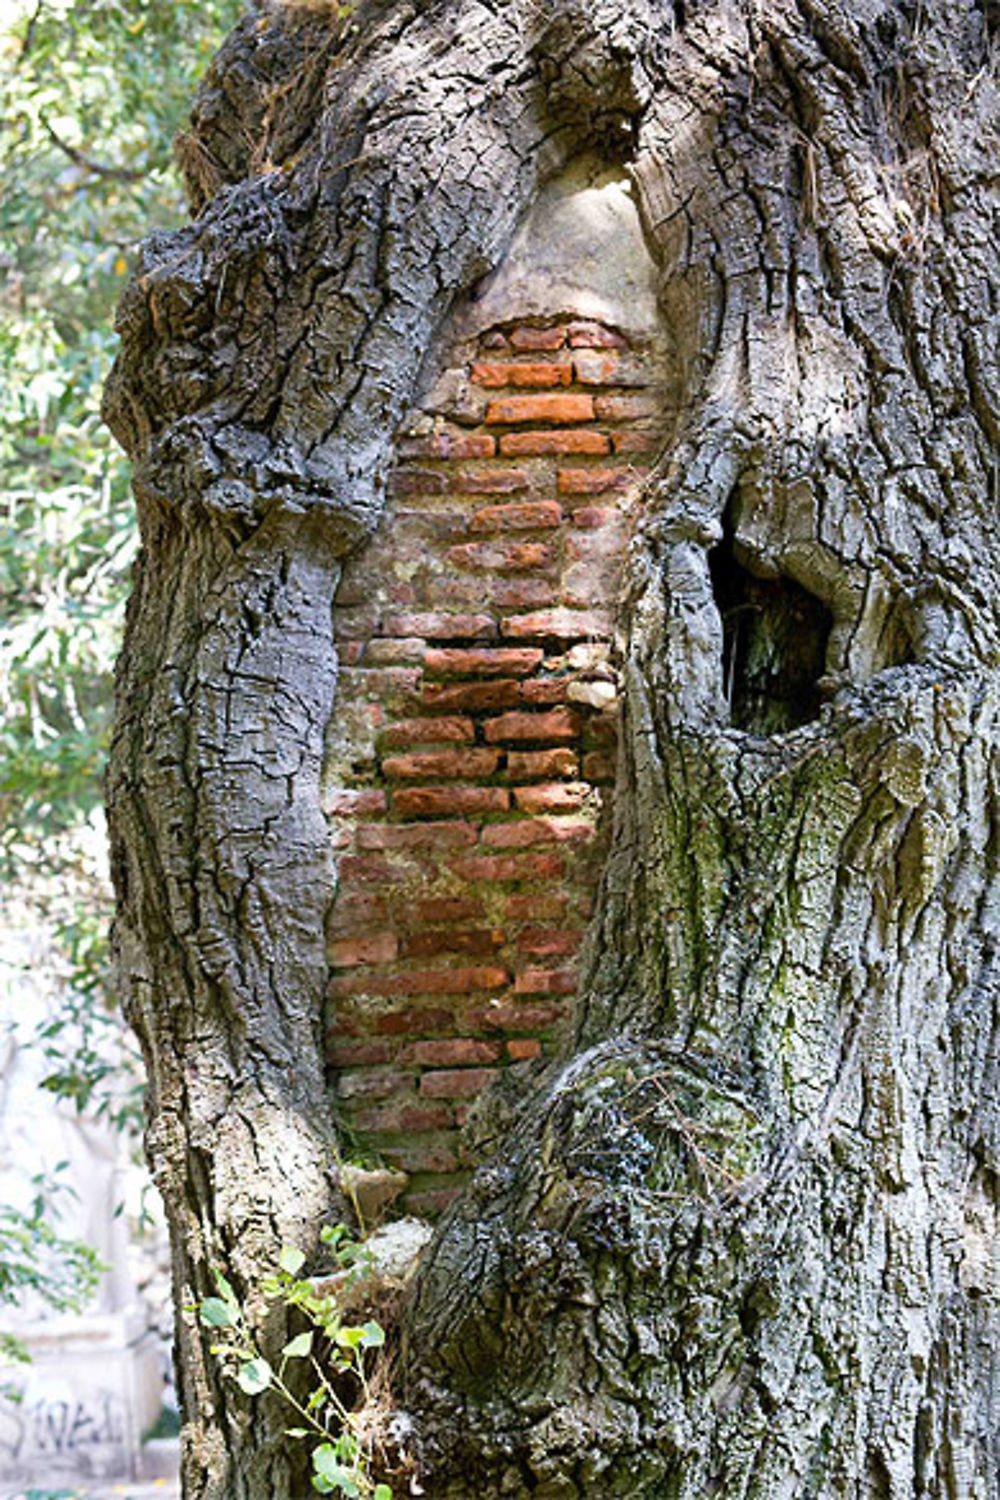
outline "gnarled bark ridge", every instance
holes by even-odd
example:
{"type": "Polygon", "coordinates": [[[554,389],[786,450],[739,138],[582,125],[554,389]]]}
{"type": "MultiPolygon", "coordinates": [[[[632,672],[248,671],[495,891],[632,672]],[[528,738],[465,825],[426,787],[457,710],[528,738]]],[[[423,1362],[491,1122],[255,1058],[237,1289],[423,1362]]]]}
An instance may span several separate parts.
{"type": "MultiPolygon", "coordinates": [[[[216,1263],[248,1290],[279,1239],[309,1244],[335,1200],[318,1028],[325,974],[321,931],[333,881],[317,793],[323,735],[337,689],[329,612],[342,558],[374,529],[393,438],[449,311],[502,256],[540,186],[585,151],[627,164],[657,267],[674,375],[662,455],[631,556],[621,632],[625,695],[615,830],[567,1057],[534,1080],[512,1132],[444,1222],[406,1316],[404,1388],[434,1500],[471,1496],[989,1500],[1000,1483],[997,1044],[997,492],[998,97],[991,8],[939,0],[723,0],[507,3],[363,5],[355,14],[274,4],[255,9],[220,52],[182,148],[198,219],[149,243],[121,310],[122,353],[108,392],[108,418],[133,458],[144,543],[122,665],[110,793],[119,899],[119,966],[150,1069],[151,1149],[171,1218],[178,1297],[203,1296],[216,1263]],[[792,714],[775,683],[801,683],[806,635],[824,658],[812,717],[792,714]]],[[[187,1494],[210,1500],[305,1494],[272,1413],[251,1414],[215,1376],[182,1318],[187,1494]]]]}

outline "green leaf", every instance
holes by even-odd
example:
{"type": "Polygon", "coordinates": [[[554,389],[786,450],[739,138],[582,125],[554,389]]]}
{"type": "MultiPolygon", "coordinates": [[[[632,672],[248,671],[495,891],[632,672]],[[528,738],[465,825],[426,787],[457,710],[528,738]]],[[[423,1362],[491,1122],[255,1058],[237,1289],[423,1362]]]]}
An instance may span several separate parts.
{"type": "Polygon", "coordinates": [[[308,1331],[297,1336],[287,1343],[281,1353],[287,1358],[300,1358],[308,1356],[311,1352],[313,1333],[308,1331]]]}
{"type": "Polygon", "coordinates": [[[200,1320],[204,1326],[217,1328],[232,1327],[236,1320],[232,1315],[230,1307],[219,1298],[212,1297],[204,1300],[200,1303],[198,1308],[200,1320]]]}
{"type": "Polygon", "coordinates": [[[379,1483],[375,1488],[373,1493],[372,1500],[392,1500],[392,1492],[390,1487],[383,1483],[379,1483]]]}
{"type": "Polygon", "coordinates": [[[295,1276],[304,1264],[306,1258],[304,1253],[298,1248],[291,1246],[284,1246],[280,1252],[279,1263],[282,1269],[290,1275],[295,1276]]]}
{"type": "Polygon", "coordinates": [[[337,1343],[343,1348],[355,1349],[366,1344],[365,1329],[361,1327],[346,1326],[339,1328],[335,1336],[337,1343]]]}
{"type": "Polygon", "coordinates": [[[285,1435],[292,1438],[298,1439],[310,1436],[309,1430],[301,1427],[296,1427],[285,1429],[285,1435]]]}
{"type": "Polygon", "coordinates": [[[237,1374],[237,1382],[244,1391],[250,1395],[260,1394],[270,1386],[273,1376],[272,1369],[266,1360],[261,1357],[257,1357],[248,1361],[241,1366],[237,1374]]]}
{"type": "Polygon", "coordinates": [[[384,1345],[386,1337],[385,1332],[381,1325],[374,1321],[369,1321],[363,1327],[362,1331],[364,1335],[362,1342],[367,1347],[380,1347],[384,1345]]]}

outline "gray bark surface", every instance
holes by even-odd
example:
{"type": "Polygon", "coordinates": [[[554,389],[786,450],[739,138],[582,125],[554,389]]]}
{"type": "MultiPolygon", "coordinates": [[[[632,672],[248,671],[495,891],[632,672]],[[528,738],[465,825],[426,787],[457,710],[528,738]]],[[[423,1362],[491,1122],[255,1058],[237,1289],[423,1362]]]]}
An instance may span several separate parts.
{"type": "MultiPolygon", "coordinates": [[[[643,1497],[653,1500],[994,1500],[1000,1486],[997,927],[998,565],[998,91],[992,8],[944,0],[723,0],[435,4],[264,8],[251,14],[219,54],[182,145],[197,220],[149,241],[121,311],[122,352],[107,394],[108,419],[132,456],[144,546],[128,625],[110,780],[121,978],[150,1069],[150,1149],[171,1221],[179,1303],[210,1293],[212,1265],[250,1291],[282,1240],[310,1247],[336,1200],[319,1028],[324,981],[323,922],[334,880],[318,796],[323,737],[337,689],[329,613],[342,558],[375,528],[395,431],[433,367],[433,345],[452,310],[499,261],[540,187],[585,151],[627,164],[655,261],[674,374],[660,462],[631,558],[620,632],[625,697],[613,840],[566,1058],[533,1079],[502,1142],[442,1225],[408,1309],[400,1385],[433,1499],[643,1497]],[[819,717],[779,734],[730,723],[726,638],[708,556],[721,546],[756,579],[792,581],[825,607],[830,623],[819,717]]],[[[186,1495],[203,1500],[304,1497],[275,1413],[250,1407],[210,1366],[189,1316],[180,1316],[186,1495]]]]}

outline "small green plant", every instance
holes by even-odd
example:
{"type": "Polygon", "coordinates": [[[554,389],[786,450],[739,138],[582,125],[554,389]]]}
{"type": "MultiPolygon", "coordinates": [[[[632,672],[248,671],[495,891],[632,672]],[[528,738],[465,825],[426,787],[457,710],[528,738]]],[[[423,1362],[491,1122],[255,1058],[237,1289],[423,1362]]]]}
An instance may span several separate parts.
{"type": "Polygon", "coordinates": [[[277,1369],[264,1357],[250,1327],[244,1310],[225,1276],[215,1273],[218,1296],[205,1299],[197,1306],[201,1323],[218,1334],[219,1341],[210,1347],[243,1391],[252,1397],[269,1390],[277,1392],[296,1413],[300,1424],[286,1429],[289,1438],[317,1442],[312,1451],[312,1487],[321,1494],[340,1494],[354,1500],[393,1500],[390,1487],[373,1479],[374,1419],[378,1406],[369,1354],[385,1345],[385,1329],[373,1319],[357,1326],[344,1320],[345,1295],[370,1269],[371,1255],[343,1224],[323,1230],[322,1239],[331,1250],[338,1269],[328,1277],[316,1280],[299,1276],[306,1258],[295,1246],[282,1248],[277,1270],[261,1284],[265,1297],[300,1311],[312,1326],[292,1339],[283,1347],[277,1369]],[[307,1359],[315,1380],[307,1397],[296,1395],[285,1379],[289,1363],[307,1359]]]}

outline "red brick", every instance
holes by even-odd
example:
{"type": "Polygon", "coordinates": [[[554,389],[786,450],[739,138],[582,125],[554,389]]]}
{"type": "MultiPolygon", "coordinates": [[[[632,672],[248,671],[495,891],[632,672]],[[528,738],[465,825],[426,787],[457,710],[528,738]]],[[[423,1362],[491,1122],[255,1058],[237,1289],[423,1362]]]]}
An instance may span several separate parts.
{"type": "Polygon", "coordinates": [[[460,1164],[454,1152],[441,1145],[425,1144],[403,1146],[380,1144],[380,1153],[391,1165],[412,1175],[420,1172],[439,1173],[450,1173],[458,1170],[460,1164]]]}
{"type": "Polygon", "coordinates": [[[503,635],[508,638],[546,638],[564,641],[586,639],[608,639],[611,633],[610,616],[602,611],[588,610],[574,610],[559,606],[548,610],[537,611],[529,614],[512,616],[503,620],[501,627],[503,635]]]}
{"type": "Polygon", "coordinates": [[[384,621],[384,630],[387,635],[400,636],[414,636],[435,639],[457,639],[461,638],[491,636],[496,634],[496,623],[492,616],[483,614],[455,614],[435,612],[393,614],[384,621]]]}
{"type": "Polygon", "coordinates": [[[403,958],[426,958],[459,953],[476,957],[489,957],[504,943],[504,933],[498,930],[459,930],[452,929],[444,931],[434,930],[402,938],[400,951],[403,958]]]}
{"type": "Polygon", "coordinates": [[[492,750],[471,748],[458,750],[417,752],[389,757],[382,762],[382,769],[385,775],[391,778],[416,778],[431,777],[456,778],[488,776],[494,773],[499,762],[499,754],[492,750]]]}
{"type": "Polygon", "coordinates": [[[483,829],[482,840],[484,845],[494,848],[519,848],[542,844],[583,843],[591,841],[594,835],[593,825],[588,820],[577,818],[536,818],[488,825],[483,829]]]}
{"type": "Polygon", "coordinates": [[[562,784],[551,783],[534,786],[516,788],[514,792],[515,802],[520,809],[530,812],[555,812],[570,811],[578,808],[584,804],[589,787],[583,783],[574,783],[562,784]]]}
{"type": "Polygon", "coordinates": [[[510,895],[505,902],[505,915],[512,920],[554,920],[563,917],[567,907],[567,899],[564,894],[552,894],[510,895]]]}
{"type": "Polygon", "coordinates": [[[546,713],[515,712],[503,714],[485,723],[485,738],[492,743],[503,741],[526,741],[573,740],[579,732],[579,721],[577,715],[569,709],[558,708],[546,713]]]}
{"type": "Polygon", "coordinates": [[[567,703],[570,699],[568,690],[573,678],[565,675],[546,678],[527,679],[522,686],[522,700],[525,704],[536,705],[555,705],[567,703]]]}
{"type": "Polygon", "coordinates": [[[521,701],[521,685],[517,680],[502,679],[495,681],[457,684],[428,682],[423,687],[423,703],[429,708],[465,710],[469,712],[478,712],[515,706],[521,701]]]}
{"type": "Polygon", "coordinates": [[[513,1039],[506,1044],[507,1055],[512,1061],[527,1060],[537,1057],[541,1052],[541,1043],[536,1039],[513,1039]]]}
{"type": "Polygon", "coordinates": [[[566,341],[566,330],[560,327],[548,328],[536,328],[523,325],[512,330],[509,337],[509,342],[514,348],[522,350],[554,350],[563,347],[566,341]]]}
{"type": "Polygon", "coordinates": [[[398,942],[394,932],[379,932],[335,941],[330,946],[329,957],[332,964],[338,967],[345,967],[393,962],[397,958],[398,942]]]}
{"type": "Polygon", "coordinates": [[[460,544],[449,548],[446,553],[447,560],[459,568],[480,571],[514,572],[549,566],[556,559],[551,545],[538,542],[481,542],[460,544]]]}
{"type": "Polygon", "coordinates": [[[359,1130],[399,1133],[416,1133],[450,1128],[453,1122],[451,1114],[446,1106],[411,1103],[402,1103],[381,1106],[376,1108],[352,1111],[352,1124],[359,1130]]]}
{"type": "Polygon", "coordinates": [[[567,1013],[567,1007],[563,1004],[542,1006],[514,1002],[491,1005],[488,1009],[470,1010],[465,1014],[465,1023],[473,1029],[488,1031],[519,1032],[535,1032],[547,1030],[564,1018],[567,1013]]]}
{"type": "Polygon", "coordinates": [[[393,799],[396,812],[403,817],[437,817],[450,814],[473,814],[505,811],[509,806],[509,793],[505,787],[424,787],[396,791],[393,799]]]}
{"type": "Polygon", "coordinates": [[[424,1096],[432,1098],[466,1098],[479,1094],[484,1087],[499,1076],[497,1069],[483,1068],[471,1068],[435,1071],[424,1073],[420,1081],[420,1093],[424,1096]]]}
{"type": "Polygon", "coordinates": [[[507,758],[507,771],[512,780],[549,779],[556,777],[572,777],[578,774],[578,760],[576,754],[567,747],[537,751],[509,751],[507,758]]]}
{"type": "Polygon", "coordinates": [[[477,830],[465,822],[449,821],[441,823],[425,822],[414,825],[386,824],[363,825],[358,828],[357,837],[358,847],[363,850],[387,850],[417,848],[432,848],[439,849],[469,847],[477,841],[477,830]]]}
{"type": "Polygon", "coordinates": [[[387,922],[389,918],[389,904],[381,897],[346,895],[341,887],[327,927],[332,938],[356,934],[360,930],[378,926],[387,922]]]}
{"type": "Polygon", "coordinates": [[[527,675],[536,670],[545,653],[539,648],[488,648],[438,649],[428,650],[425,662],[425,671],[433,676],[514,677],[527,675]]]}
{"type": "Polygon", "coordinates": [[[529,475],[522,469],[511,469],[507,468],[457,472],[450,476],[450,489],[454,492],[473,494],[499,494],[510,493],[526,489],[530,482],[529,475]]]}
{"type": "Polygon", "coordinates": [[[337,1094],[342,1099],[374,1099],[387,1098],[397,1094],[412,1093],[416,1083],[416,1075],[390,1067],[368,1068],[356,1072],[342,1071],[336,1081],[337,1094]]]}
{"type": "Polygon", "coordinates": [[[595,414],[594,399],[588,394],[559,394],[517,395],[489,401],[486,412],[486,422],[493,425],[534,422],[557,423],[575,423],[593,420],[595,414]]]}
{"type": "Polygon", "coordinates": [[[401,1050],[399,1058],[400,1063],[430,1066],[459,1067],[465,1065],[477,1065],[494,1063],[500,1059],[501,1051],[500,1043],[472,1040],[464,1038],[415,1041],[401,1050]]]}
{"type": "Polygon", "coordinates": [[[325,790],[322,795],[323,811],[328,815],[370,816],[386,811],[386,793],[380,789],[331,787],[325,790]]]}
{"type": "Polygon", "coordinates": [[[395,1048],[392,1043],[384,1042],[342,1040],[337,1035],[337,1028],[335,1024],[330,1030],[327,1037],[337,1037],[336,1040],[328,1040],[325,1050],[327,1061],[334,1068],[387,1064],[392,1060],[395,1048]]]}
{"type": "Polygon", "coordinates": [[[500,440],[500,453],[507,456],[558,454],[596,454],[605,455],[611,451],[610,436],[592,429],[573,429],[564,432],[552,431],[529,431],[504,434],[500,440]]]}
{"type": "Polygon", "coordinates": [[[611,434],[612,445],[615,453],[647,453],[656,448],[660,439],[653,432],[627,431],[617,431],[611,434]]]}
{"type": "Polygon", "coordinates": [[[559,469],[557,479],[557,488],[561,494],[597,494],[625,488],[633,477],[628,469],[620,468],[592,468],[581,468],[559,469]]]}
{"type": "Polygon", "coordinates": [[[368,972],[336,977],[329,983],[329,992],[334,998],[362,994],[388,997],[439,994],[464,994],[503,987],[510,981],[506,970],[495,965],[490,966],[448,967],[407,970],[392,974],[377,974],[368,972]]]}
{"type": "Polygon", "coordinates": [[[583,772],[587,780],[594,783],[602,783],[613,782],[615,778],[615,762],[612,755],[600,752],[590,752],[584,757],[583,772]]]}
{"type": "Polygon", "coordinates": [[[470,531],[496,531],[549,529],[559,526],[563,518],[561,507],[554,500],[533,502],[514,502],[509,504],[486,507],[476,512],[470,523],[470,531]]]}
{"type": "Polygon", "coordinates": [[[450,438],[450,456],[457,459],[484,458],[492,456],[495,452],[495,442],[491,434],[456,434],[450,438]]]}
{"type": "Polygon", "coordinates": [[[418,1035],[436,1031],[446,1031],[454,1026],[454,1017],[450,1011],[412,1007],[383,1012],[375,1017],[373,1029],[377,1034],[389,1036],[418,1035]]]}
{"type": "Polygon", "coordinates": [[[480,363],[473,366],[471,378],[474,383],[488,388],[515,387],[548,388],[570,384],[573,377],[573,367],[568,363],[544,363],[512,362],[508,363],[480,363]]]}
{"type": "Polygon", "coordinates": [[[567,331],[568,340],[572,348],[628,348],[628,339],[615,331],[599,323],[588,321],[581,321],[570,325],[567,331]]]}
{"type": "Polygon", "coordinates": [[[443,897],[445,898],[430,898],[409,904],[402,914],[402,925],[471,920],[482,918],[484,914],[483,904],[479,899],[443,897]]]}
{"type": "Polygon", "coordinates": [[[578,931],[542,928],[524,929],[518,937],[518,951],[526,956],[539,957],[567,956],[576,953],[582,940],[582,933],[578,931]]]}
{"type": "Polygon", "coordinates": [[[521,854],[502,856],[466,856],[451,862],[450,869],[462,879],[494,881],[548,879],[559,879],[565,872],[564,862],[560,857],[552,854],[521,854]]]}
{"type": "MultiPolygon", "coordinates": [[[[389,726],[378,736],[378,743],[387,747],[403,747],[415,744],[469,742],[475,738],[475,724],[470,718],[442,716],[403,720],[389,726]]],[[[384,793],[379,793],[382,798],[384,803],[384,793]]]]}
{"type": "Polygon", "coordinates": [[[571,994],[575,992],[577,981],[576,971],[572,969],[551,970],[535,968],[529,968],[518,973],[515,978],[515,993],[544,995],[553,994],[571,994]]]}
{"type": "Polygon", "coordinates": [[[656,416],[660,408],[659,403],[653,395],[621,395],[598,396],[594,402],[596,414],[602,419],[630,421],[656,416]]]}

